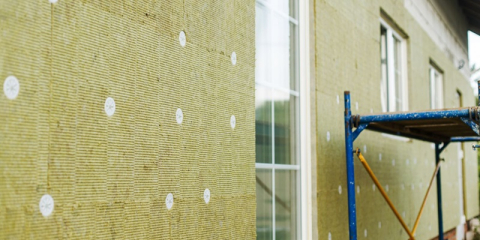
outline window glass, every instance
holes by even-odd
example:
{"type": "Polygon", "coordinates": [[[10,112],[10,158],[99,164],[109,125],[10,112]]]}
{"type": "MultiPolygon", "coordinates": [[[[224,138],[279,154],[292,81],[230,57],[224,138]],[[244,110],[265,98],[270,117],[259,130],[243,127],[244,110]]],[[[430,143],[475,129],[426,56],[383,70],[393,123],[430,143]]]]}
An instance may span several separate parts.
{"type": "Polygon", "coordinates": [[[272,171],[267,169],[256,169],[256,198],[257,206],[256,221],[257,239],[273,239],[273,223],[272,188],[272,171]]]}
{"type": "Polygon", "coordinates": [[[298,31],[297,21],[270,9],[266,3],[259,1],[256,5],[256,81],[272,83],[279,88],[297,90],[298,88],[297,72],[298,64],[298,45],[297,41],[298,31]]]}
{"type": "Polygon", "coordinates": [[[298,43],[297,0],[257,0],[256,5],[256,86],[255,93],[256,117],[256,160],[257,224],[257,239],[301,239],[299,232],[299,200],[300,192],[297,186],[300,168],[298,159],[299,137],[298,122],[299,118],[298,65],[298,43]]]}
{"type": "Polygon", "coordinates": [[[399,111],[403,109],[403,102],[402,104],[403,96],[403,91],[402,70],[401,48],[401,41],[393,36],[394,50],[394,57],[393,55],[394,63],[394,70],[395,74],[393,79],[395,87],[395,102],[394,111],[399,111]]]}
{"type": "Polygon", "coordinates": [[[257,0],[257,1],[269,6],[272,10],[286,17],[289,17],[293,19],[291,20],[297,20],[298,12],[297,7],[298,9],[298,1],[296,0],[257,0]]]}
{"type": "Polygon", "coordinates": [[[272,38],[271,42],[272,50],[271,60],[272,68],[272,75],[273,81],[276,85],[280,87],[290,89],[290,81],[296,80],[290,78],[290,72],[292,69],[292,64],[290,56],[290,21],[287,19],[277,14],[273,14],[273,22],[275,23],[270,26],[272,30],[272,38]]]}
{"type": "Polygon", "coordinates": [[[289,75],[290,79],[288,83],[289,83],[290,89],[294,90],[298,90],[299,88],[299,82],[298,77],[299,77],[297,69],[299,69],[298,53],[299,51],[298,38],[298,26],[290,21],[289,49],[289,75]]]}
{"type": "Polygon", "coordinates": [[[271,58],[272,51],[271,34],[270,12],[267,8],[260,4],[256,4],[256,39],[255,37],[256,45],[256,52],[255,50],[256,64],[255,77],[256,81],[271,82],[271,75],[272,71],[270,62],[271,58]]]}
{"type": "Polygon", "coordinates": [[[381,50],[380,48],[381,58],[381,97],[382,109],[385,113],[387,111],[389,102],[388,101],[388,72],[387,45],[387,30],[382,25],[381,27],[381,37],[380,42],[381,50]]]}
{"type": "Polygon", "coordinates": [[[276,239],[292,240],[296,239],[297,231],[296,225],[297,223],[297,209],[296,205],[297,181],[296,174],[297,176],[297,171],[293,170],[275,170],[276,192],[276,197],[275,201],[276,217],[275,215],[276,223],[276,239]]]}
{"type": "Polygon", "coordinates": [[[296,143],[297,145],[296,136],[296,105],[296,97],[292,96],[288,93],[283,93],[279,91],[274,91],[274,118],[275,126],[274,130],[275,140],[275,163],[280,164],[296,164],[296,143]]]}
{"type": "Polygon", "coordinates": [[[292,0],[288,1],[289,3],[289,16],[294,19],[297,20],[298,20],[298,0],[292,0]]]}
{"type": "Polygon", "coordinates": [[[273,145],[272,122],[272,90],[268,88],[257,85],[255,90],[256,94],[255,104],[256,106],[255,113],[256,143],[256,162],[261,163],[273,163],[272,154],[273,145]]]}
{"type": "Polygon", "coordinates": [[[381,81],[380,88],[381,92],[380,94],[381,98],[382,110],[386,112],[401,111],[407,110],[405,79],[404,72],[405,68],[404,63],[405,61],[403,53],[403,49],[405,44],[403,39],[389,26],[382,22],[380,29],[380,48],[381,70],[381,81]]]}
{"type": "Polygon", "coordinates": [[[431,104],[430,104],[432,109],[438,108],[437,107],[437,96],[436,86],[437,82],[435,81],[436,75],[435,71],[433,67],[430,67],[430,86],[431,100],[431,104]]]}
{"type": "Polygon", "coordinates": [[[439,109],[443,108],[443,74],[435,67],[434,66],[430,66],[429,74],[430,78],[430,107],[433,109],[439,109]]]}
{"type": "Polygon", "coordinates": [[[443,79],[442,74],[441,74],[438,72],[437,71],[435,75],[436,87],[436,96],[437,94],[436,103],[436,107],[441,109],[441,108],[445,107],[443,105],[443,79]]]}

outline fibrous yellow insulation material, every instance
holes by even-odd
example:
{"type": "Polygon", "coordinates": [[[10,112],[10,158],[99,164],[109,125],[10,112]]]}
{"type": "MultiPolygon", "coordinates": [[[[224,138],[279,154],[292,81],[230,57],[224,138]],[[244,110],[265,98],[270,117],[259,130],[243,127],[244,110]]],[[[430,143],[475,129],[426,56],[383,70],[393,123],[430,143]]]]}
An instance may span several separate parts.
{"type": "Polygon", "coordinates": [[[18,80],[18,95],[12,98],[3,93],[0,97],[0,239],[88,239],[255,239],[255,156],[254,89],[255,1],[185,1],[181,0],[153,1],[83,1],[63,0],[53,3],[47,0],[20,1],[0,1],[0,78],[2,83],[12,75],[18,80]],[[179,42],[179,32],[184,32],[184,48],[179,42]],[[181,109],[182,119],[179,125],[177,109],[181,109]],[[235,125],[231,126],[231,115],[235,115],[235,125]]]}

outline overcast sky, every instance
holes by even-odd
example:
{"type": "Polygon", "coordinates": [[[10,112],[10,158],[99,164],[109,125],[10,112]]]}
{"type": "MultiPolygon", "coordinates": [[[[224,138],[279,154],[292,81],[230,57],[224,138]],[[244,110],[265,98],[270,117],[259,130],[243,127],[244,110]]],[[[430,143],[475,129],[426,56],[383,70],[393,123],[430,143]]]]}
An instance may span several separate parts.
{"type": "Polygon", "coordinates": [[[476,66],[476,68],[480,67],[480,36],[475,34],[475,33],[469,31],[468,34],[468,41],[469,55],[470,65],[471,67],[474,63],[476,66]]]}

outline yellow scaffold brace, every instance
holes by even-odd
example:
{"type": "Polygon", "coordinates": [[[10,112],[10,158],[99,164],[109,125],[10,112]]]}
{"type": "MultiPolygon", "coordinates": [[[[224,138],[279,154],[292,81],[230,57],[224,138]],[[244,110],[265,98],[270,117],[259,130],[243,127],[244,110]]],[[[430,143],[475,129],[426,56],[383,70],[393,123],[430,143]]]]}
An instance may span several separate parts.
{"type": "Polygon", "coordinates": [[[440,167],[441,162],[440,160],[437,164],[434,172],[430,182],[426,193],[424,197],[423,202],[420,209],[412,231],[412,234],[415,234],[417,228],[419,223],[420,218],[423,212],[424,206],[425,208],[426,201],[434,181],[435,177],[437,174],[440,167]]]}
{"type": "Polygon", "coordinates": [[[409,230],[407,226],[401,216],[398,212],[389,198],[387,194],[381,185],[365,159],[358,148],[357,148],[355,152],[357,156],[365,168],[377,187],[395,215],[410,238],[410,239],[415,240],[413,233],[409,230]]]}
{"type": "Polygon", "coordinates": [[[410,231],[391,201],[381,185],[365,159],[358,148],[357,148],[355,152],[362,164],[365,168],[384,198],[397,218],[400,222],[402,226],[409,236],[411,240],[415,240],[414,235],[416,231],[427,200],[429,194],[435,178],[438,172],[440,167],[441,161],[438,162],[435,169],[425,195],[420,209],[418,214],[412,231],[410,231]]]}

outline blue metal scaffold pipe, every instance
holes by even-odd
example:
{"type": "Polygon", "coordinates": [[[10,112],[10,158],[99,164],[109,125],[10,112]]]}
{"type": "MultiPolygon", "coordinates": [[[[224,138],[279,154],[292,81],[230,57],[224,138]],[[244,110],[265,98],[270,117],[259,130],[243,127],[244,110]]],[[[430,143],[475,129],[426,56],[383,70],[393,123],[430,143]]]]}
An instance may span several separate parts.
{"type": "Polygon", "coordinates": [[[480,141],[480,137],[454,137],[450,139],[450,142],[461,142],[476,141],[480,141]]]}
{"type": "Polygon", "coordinates": [[[353,140],[351,115],[350,100],[350,95],[349,91],[344,91],[345,116],[345,137],[346,157],[347,179],[348,203],[349,231],[350,240],[357,240],[356,213],[355,187],[354,167],[353,156],[353,140]]]}
{"type": "Polygon", "coordinates": [[[361,124],[375,122],[386,122],[395,121],[418,120],[423,120],[445,118],[469,118],[470,113],[471,113],[470,109],[458,109],[454,110],[431,111],[417,112],[411,112],[397,113],[374,115],[366,115],[362,116],[357,120],[361,124]]]}

